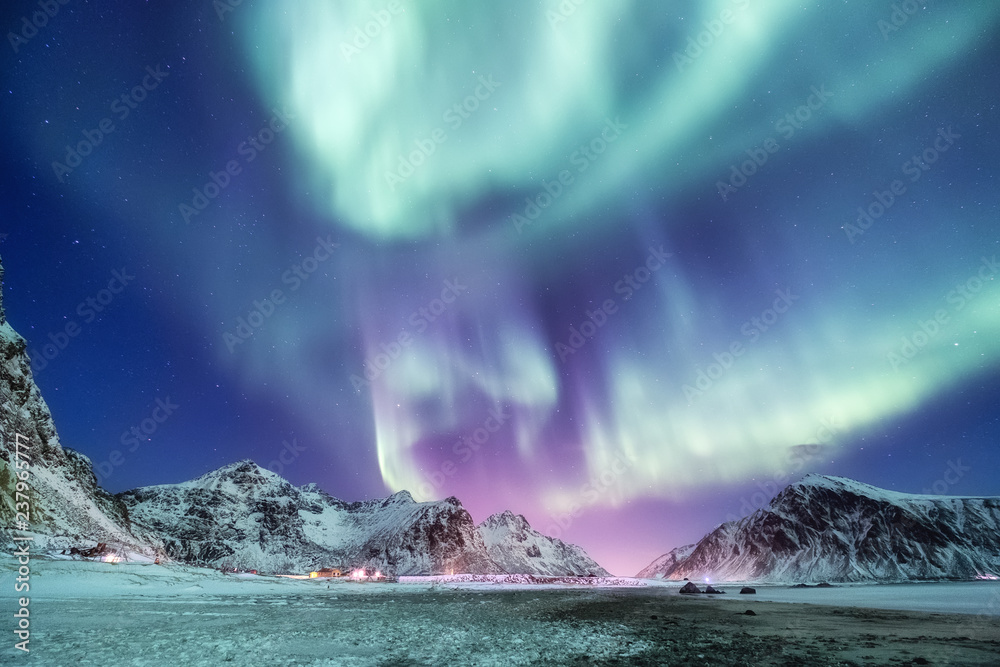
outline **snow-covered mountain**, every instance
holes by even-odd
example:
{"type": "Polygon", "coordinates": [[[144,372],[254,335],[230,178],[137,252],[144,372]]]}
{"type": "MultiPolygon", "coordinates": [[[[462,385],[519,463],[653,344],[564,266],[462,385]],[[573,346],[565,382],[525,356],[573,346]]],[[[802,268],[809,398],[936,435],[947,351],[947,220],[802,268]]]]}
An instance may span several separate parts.
{"type": "MultiPolygon", "coordinates": [[[[540,556],[506,561],[509,571],[492,559],[479,529],[456,498],[417,504],[405,490],[384,499],[350,503],[335,499],[313,484],[297,487],[250,461],[239,461],[185,483],[139,488],[114,496],[99,486],[89,458],[60,444],[50,411],[34,381],[26,343],[5,320],[2,297],[3,267],[0,263],[0,538],[33,535],[32,552],[92,546],[96,541],[150,555],[165,552],[178,560],[270,571],[306,571],[322,566],[371,567],[395,574],[502,573],[544,574],[605,573],[580,549],[529,530],[504,532],[520,546],[535,546],[540,556]],[[26,492],[30,507],[28,523],[20,530],[17,504],[17,448],[30,461],[26,492]]],[[[488,533],[498,554],[513,554],[496,531],[488,533]]]]}
{"type": "Polygon", "coordinates": [[[308,571],[322,567],[356,568],[365,566],[396,575],[461,573],[484,574],[520,573],[537,575],[608,574],[579,548],[545,536],[531,529],[525,520],[508,512],[490,517],[477,528],[457,498],[417,504],[405,490],[383,499],[349,503],[332,497],[313,484],[298,487],[247,459],[221,468],[189,482],[138,488],[118,495],[136,522],[148,527],[162,538],[168,555],[184,561],[272,572],[308,571]]]}
{"type": "Polygon", "coordinates": [[[499,567],[491,560],[470,515],[456,498],[417,504],[406,490],[381,500],[349,503],[333,498],[312,484],[298,487],[247,459],[215,470],[189,482],[139,488],[119,494],[134,519],[156,531],[163,539],[168,555],[185,561],[275,572],[307,571],[321,567],[371,567],[393,574],[426,574],[447,572],[500,573],[499,567]]]}
{"type": "Polygon", "coordinates": [[[155,537],[143,534],[133,526],[123,503],[99,487],[89,459],[76,451],[62,447],[48,407],[34,381],[25,340],[17,334],[6,320],[2,299],[3,268],[0,264],[0,533],[9,544],[11,535],[24,535],[23,527],[34,539],[32,549],[64,549],[100,541],[138,551],[151,553],[157,543],[155,537]],[[28,462],[28,478],[22,491],[27,497],[17,495],[17,488],[18,458],[28,462]],[[19,517],[17,502],[28,502],[28,521],[22,526],[23,515],[19,517]]]}
{"type": "Polygon", "coordinates": [[[1000,574],[1000,497],[967,497],[908,494],[889,491],[845,478],[811,474],[780,492],[766,507],[740,520],[722,524],[696,544],[679,548],[659,558],[637,576],[652,578],[776,582],[957,579],[971,579],[984,574],[1000,574]]]}
{"type": "Polygon", "coordinates": [[[485,543],[488,554],[507,573],[527,573],[558,576],[576,575],[585,576],[609,576],[608,572],[594,561],[579,547],[542,534],[532,529],[524,517],[507,511],[489,516],[478,528],[485,543]]]}
{"type": "Polygon", "coordinates": [[[652,563],[639,572],[635,577],[652,579],[661,578],[670,574],[679,564],[691,555],[697,545],[690,544],[684,546],[678,547],[655,559],[652,563]]]}

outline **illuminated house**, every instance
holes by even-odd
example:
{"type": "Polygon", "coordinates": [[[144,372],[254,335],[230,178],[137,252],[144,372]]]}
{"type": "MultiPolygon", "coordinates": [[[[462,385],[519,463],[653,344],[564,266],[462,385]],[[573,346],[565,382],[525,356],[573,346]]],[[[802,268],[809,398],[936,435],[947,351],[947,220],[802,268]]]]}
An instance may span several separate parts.
{"type": "Polygon", "coordinates": [[[337,568],[324,568],[317,571],[310,572],[310,578],[331,578],[344,576],[341,570],[337,568]]]}

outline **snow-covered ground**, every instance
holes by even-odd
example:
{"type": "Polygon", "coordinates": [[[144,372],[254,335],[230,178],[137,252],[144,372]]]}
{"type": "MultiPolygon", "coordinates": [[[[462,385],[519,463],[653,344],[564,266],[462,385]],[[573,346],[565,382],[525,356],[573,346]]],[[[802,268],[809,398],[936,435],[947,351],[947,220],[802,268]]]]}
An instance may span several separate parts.
{"type": "Polygon", "coordinates": [[[0,556],[0,592],[0,630],[10,638],[0,649],[0,663],[29,660],[37,664],[217,665],[222,664],[313,665],[484,665],[577,664],[617,660],[621,664],[844,664],[888,664],[905,656],[927,658],[933,664],[994,664],[1000,639],[996,615],[1000,606],[1000,582],[798,589],[759,586],[757,596],[738,595],[738,587],[714,599],[678,595],[679,583],[648,582],[647,586],[588,585],[481,582],[454,577],[403,584],[235,575],[177,565],[31,559],[31,655],[13,649],[14,583],[16,560],[0,556]],[[995,614],[991,617],[934,615],[824,607],[817,604],[842,604],[995,614]],[[769,600],[811,603],[786,606],[769,600]]]}

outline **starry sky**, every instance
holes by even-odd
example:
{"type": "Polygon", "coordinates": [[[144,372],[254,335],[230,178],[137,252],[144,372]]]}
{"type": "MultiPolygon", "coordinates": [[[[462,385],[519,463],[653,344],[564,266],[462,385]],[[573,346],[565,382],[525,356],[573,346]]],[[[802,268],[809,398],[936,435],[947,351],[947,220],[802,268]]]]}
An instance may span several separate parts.
{"type": "Polygon", "coordinates": [[[420,501],[458,496],[477,522],[504,508],[524,514],[536,529],[577,543],[615,574],[633,574],[658,555],[762,506],[777,490],[808,472],[842,475],[899,491],[998,495],[1000,424],[1000,189],[997,182],[1000,5],[993,2],[823,2],[794,0],[461,2],[457,0],[106,2],[10,2],[4,7],[1,239],[8,320],[28,341],[36,376],[65,444],[90,456],[109,491],[181,481],[249,457],[298,484],[317,482],[334,496],[356,501],[407,489],[420,501]]]}

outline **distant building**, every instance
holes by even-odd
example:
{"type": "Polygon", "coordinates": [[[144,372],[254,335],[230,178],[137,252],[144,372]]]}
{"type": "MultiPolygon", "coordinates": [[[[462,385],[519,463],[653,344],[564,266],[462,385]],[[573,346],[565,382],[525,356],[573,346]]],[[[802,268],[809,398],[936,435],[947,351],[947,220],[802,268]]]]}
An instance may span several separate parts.
{"type": "Polygon", "coordinates": [[[323,568],[319,570],[310,572],[309,578],[329,578],[342,577],[343,575],[342,571],[338,568],[323,568]]]}

